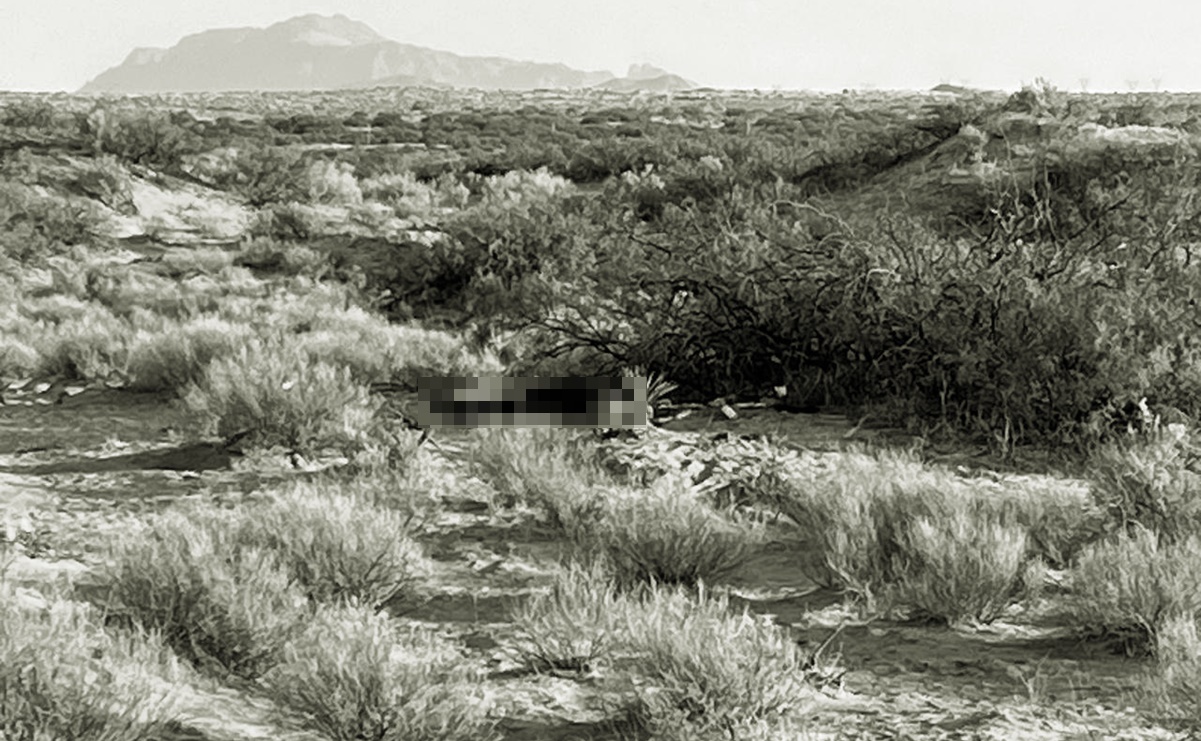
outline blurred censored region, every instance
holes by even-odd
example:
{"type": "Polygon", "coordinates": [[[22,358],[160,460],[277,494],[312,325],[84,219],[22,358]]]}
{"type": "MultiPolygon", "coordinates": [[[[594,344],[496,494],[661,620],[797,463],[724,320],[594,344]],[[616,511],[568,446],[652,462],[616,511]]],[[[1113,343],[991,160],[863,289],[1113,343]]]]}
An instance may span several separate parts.
{"type": "Polygon", "coordinates": [[[647,423],[647,382],[644,377],[424,377],[419,380],[418,424],[427,427],[584,427],[623,428],[643,426],[647,423]]]}

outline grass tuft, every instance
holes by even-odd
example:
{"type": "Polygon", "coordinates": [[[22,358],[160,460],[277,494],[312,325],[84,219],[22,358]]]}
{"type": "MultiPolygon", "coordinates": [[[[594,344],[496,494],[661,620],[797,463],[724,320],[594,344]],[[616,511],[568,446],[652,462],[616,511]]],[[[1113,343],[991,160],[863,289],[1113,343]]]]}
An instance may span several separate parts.
{"type": "Polygon", "coordinates": [[[274,700],[303,714],[306,727],[337,741],[372,739],[379,741],[472,741],[498,738],[487,716],[488,707],[474,672],[462,666],[462,657],[451,644],[426,628],[398,629],[386,615],[362,606],[320,606],[309,625],[285,647],[283,661],[265,677],[263,684],[274,700]]]}

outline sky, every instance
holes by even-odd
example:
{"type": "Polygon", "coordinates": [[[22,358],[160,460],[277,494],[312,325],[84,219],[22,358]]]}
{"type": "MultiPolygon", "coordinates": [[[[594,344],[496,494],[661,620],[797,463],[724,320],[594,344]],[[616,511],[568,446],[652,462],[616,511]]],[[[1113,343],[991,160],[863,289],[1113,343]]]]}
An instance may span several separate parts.
{"type": "Polygon", "coordinates": [[[73,91],[107,68],[119,64],[134,47],[170,47],[186,35],[214,28],[265,26],[304,13],[343,14],[365,23],[389,39],[467,55],[496,55],[624,74],[631,63],[650,63],[709,87],[807,90],[876,89],[926,89],[941,82],[1012,91],[1040,77],[1067,91],[1154,90],[1201,91],[1201,3],[1182,0],[432,0],[0,0],[0,90],[73,91]]]}

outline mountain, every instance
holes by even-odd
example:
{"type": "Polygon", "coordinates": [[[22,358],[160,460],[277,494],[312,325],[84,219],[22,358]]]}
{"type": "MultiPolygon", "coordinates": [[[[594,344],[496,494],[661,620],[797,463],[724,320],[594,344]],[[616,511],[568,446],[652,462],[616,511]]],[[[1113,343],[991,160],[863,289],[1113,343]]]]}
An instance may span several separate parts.
{"type": "Polygon", "coordinates": [[[630,89],[658,89],[661,85],[693,84],[648,65],[634,65],[624,80],[608,72],[579,71],[562,64],[519,61],[498,57],[463,56],[386,39],[365,24],[340,15],[323,16],[310,13],[263,28],[235,28],[210,30],[188,36],[169,49],[135,48],[121,65],[108,69],[84,85],[81,92],[134,93],[179,92],[211,92],[237,90],[306,90],[373,87],[379,85],[421,85],[523,90],[546,88],[583,88],[629,80],[630,89]]]}

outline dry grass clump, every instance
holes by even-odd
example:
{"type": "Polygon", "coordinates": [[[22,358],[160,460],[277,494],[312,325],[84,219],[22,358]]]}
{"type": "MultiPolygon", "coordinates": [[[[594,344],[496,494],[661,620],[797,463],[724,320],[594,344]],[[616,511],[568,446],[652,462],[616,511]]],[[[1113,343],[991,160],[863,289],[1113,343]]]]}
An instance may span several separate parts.
{"type": "Polygon", "coordinates": [[[211,315],[196,318],[181,324],[171,322],[156,331],[139,330],[133,339],[129,351],[128,372],[131,378],[130,388],[143,391],[170,391],[179,392],[201,381],[214,358],[232,356],[239,348],[248,345],[254,336],[253,330],[244,325],[233,324],[211,315]]]}
{"type": "Polygon", "coordinates": [[[1198,619],[1196,615],[1178,614],[1166,619],[1156,632],[1154,648],[1156,662],[1141,693],[1144,700],[1159,716],[1193,729],[1201,727],[1201,638],[1198,634],[1198,619]]]}
{"type": "Polygon", "coordinates": [[[446,332],[415,327],[394,325],[378,315],[370,314],[357,306],[344,309],[326,311],[307,324],[297,325],[305,330],[298,338],[312,356],[349,367],[356,379],[367,384],[394,382],[415,387],[421,376],[471,376],[500,374],[504,369],[494,358],[471,351],[463,339],[446,332]]]}
{"type": "Polygon", "coordinates": [[[560,568],[548,592],[535,593],[512,613],[518,634],[509,649],[532,670],[564,674],[596,673],[604,687],[622,696],[611,723],[618,737],[683,739],[714,738],[779,738],[776,734],[801,720],[814,688],[840,679],[837,657],[813,656],[802,650],[784,628],[752,617],[747,611],[732,613],[726,597],[715,596],[703,587],[689,591],[652,583],[633,590],[622,589],[604,564],[572,561],[560,568]]]}
{"type": "Polygon", "coordinates": [[[100,600],[111,620],[160,632],[168,646],[199,667],[252,680],[276,662],[279,649],[307,614],[308,605],[304,593],[295,587],[274,552],[236,547],[234,536],[239,523],[233,513],[197,511],[190,513],[171,511],[154,517],[143,531],[127,535],[112,546],[107,563],[102,570],[100,600]]]}
{"type": "Polygon", "coordinates": [[[105,629],[101,620],[87,605],[52,596],[45,610],[21,606],[12,585],[0,580],[0,739],[76,739],[80,741],[121,741],[164,737],[178,727],[175,688],[187,676],[172,653],[153,635],[105,629]]]}
{"type": "Polygon", "coordinates": [[[899,532],[894,567],[898,581],[888,588],[890,599],[907,607],[912,617],[951,622],[968,621],[991,622],[999,618],[1011,604],[1031,595],[1041,587],[1045,569],[1041,563],[1027,559],[1027,533],[1022,527],[984,520],[975,512],[965,508],[948,512],[940,518],[921,517],[908,523],[899,532]]]}
{"type": "Polygon", "coordinates": [[[220,247],[206,246],[201,245],[167,250],[160,259],[161,267],[172,276],[181,277],[191,274],[203,274],[214,275],[233,265],[236,254],[220,247]]]}
{"type": "Polygon", "coordinates": [[[364,385],[355,382],[348,368],[310,359],[302,346],[289,340],[255,340],[230,355],[213,360],[200,380],[185,390],[184,402],[200,419],[209,432],[225,437],[246,433],[245,444],[266,447],[281,446],[306,456],[330,448],[352,453],[367,445],[376,426],[375,416],[380,404],[364,385]]]}
{"type": "MultiPolygon", "coordinates": [[[[814,577],[823,583],[840,586],[864,598],[872,608],[876,598],[886,594],[896,607],[908,609],[913,617],[951,621],[992,621],[1009,605],[1027,595],[1040,584],[1040,549],[1031,546],[1031,532],[1036,532],[1058,551],[1067,546],[1080,523],[1074,521],[1065,507],[1049,505],[1032,496],[1010,494],[924,466],[910,456],[891,454],[873,456],[851,453],[807,477],[791,477],[776,497],[778,506],[816,540],[822,561],[808,565],[814,577]]],[[[1088,515],[1084,507],[1077,515],[1082,523],[1088,515]]],[[[1074,503],[1078,491],[1065,495],[1074,503]]]]}
{"type": "Polygon", "coordinates": [[[67,319],[47,330],[33,342],[42,359],[36,373],[47,376],[54,375],[74,380],[85,381],[102,380],[123,373],[127,363],[128,347],[132,339],[133,331],[129,324],[114,315],[102,306],[92,304],[92,310],[78,318],[67,319]]]}
{"type": "Polygon", "coordinates": [[[1072,622],[1086,632],[1106,639],[1117,640],[1128,653],[1143,652],[1153,648],[1159,632],[1168,621],[1181,615],[1195,618],[1201,614],[1201,537],[1195,535],[1174,542],[1139,525],[1128,532],[1119,532],[1113,537],[1085,547],[1071,573],[1071,597],[1067,612],[1072,622]]]}
{"type": "Polygon", "coordinates": [[[593,453],[582,446],[580,434],[572,431],[549,428],[507,429],[482,428],[474,431],[470,449],[470,465],[473,473],[493,486],[498,496],[497,506],[504,507],[523,505],[538,508],[545,513],[550,526],[561,531],[569,532],[592,520],[589,514],[596,506],[590,490],[598,484],[612,483],[598,464],[593,453]]]}
{"type": "Polygon", "coordinates": [[[41,366],[41,357],[36,348],[28,342],[16,337],[4,335],[0,335],[0,382],[29,377],[41,366]]]}
{"type": "Polygon", "coordinates": [[[658,583],[694,587],[703,582],[713,583],[744,565],[752,555],[752,546],[761,538],[761,532],[748,525],[736,525],[702,500],[681,475],[668,475],[656,480],[649,488],[615,487],[597,487],[589,493],[593,501],[586,520],[571,530],[573,543],[583,556],[601,558],[609,565],[619,584],[627,589],[641,584],[658,583]]]}
{"type": "Polygon", "coordinates": [[[618,639],[619,617],[623,599],[612,576],[602,563],[593,562],[586,566],[578,561],[571,561],[557,569],[549,591],[535,593],[516,608],[511,615],[516,631],[516,638],[510,649],[531,670],[542,672],[582,673],[594,670],[597,660],[607,660],[612,646],[618,639]]]}
{"type": "Polygon", "coordinates": [[[373,608],[415,600],[418,581],[429,569],[419,543],[408,534],[410,519],[396,511],[373,506],[357,498],[340,493],[332,481],[297,483],[247,511],[241,518],[236,537],[240,547],[261,547],[277,553],[281,565],[313,601],[355,601],[373,608]]]}
{"type": "Polygon", "coordinates": [[[328,605],[321,606],[304,630],[285,646],[282,662],[264,677],[263,686],[278,703],[303,714],[306,727],[338,741],[376,740],[381,741],[468,741],[497,739],[493,722],[488,719],[489,704],[475,672],[462,665],[463,657],[452,645],[429,629],[414,627],[400,629],[384,614],[362,606],[328,605]]]}
{"type": "Polygon", "coordinates": [[[743,738],[760,726],[779,729],[803,717],[815,687],[826,677],[835,678],[840,674],[833,659],[808,656],[783,628],[751,616],[747,611],[732,614],[726,597],[713,595],[702,589],[695,596],[673,589],[652,587],[639,600],[626,601],[618,643],[631,657],[625,677],[630,692],[618,727],[642,737],[673,739],[743,738]]]}
{"type": "Polygon", "coordinates": [[[1146,434],[1115,440],[1096,448],[1088,463],[1095,497],[1112,521],[1125,529],[1136,523],[1176,539],[1201,531],[1201,453],[1192,434],[1184,425],[1168,425],[1161,428],[1157,426],[1146,434]]]}

